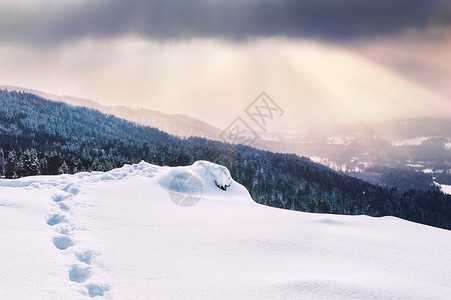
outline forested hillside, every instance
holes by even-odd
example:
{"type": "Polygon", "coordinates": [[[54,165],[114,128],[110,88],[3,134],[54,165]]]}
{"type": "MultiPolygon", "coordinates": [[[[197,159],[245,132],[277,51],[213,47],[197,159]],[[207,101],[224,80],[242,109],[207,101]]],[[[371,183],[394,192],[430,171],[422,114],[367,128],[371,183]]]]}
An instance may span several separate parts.
{"type": "Polygon", "coordinates": [[[255,201],[271,206],[303,211],[345,214],[365,214],[373,216],[391,215],[426,224],[451,229],[451,196],[447,196],[437,191],[421,191],[411,190],[403,192],[397,190],[379,187],[358,179],[338,173],[324,166],[312,162],[306,158],[295,155],[274,153],[245,146],[232,146],[219,142],[198,138],[181,139],[167,134],[156,129],[139,125],[83,107],[73,107],[63,103],[48,101],[36,95],[0,90],[0,175],[7,178],[14,178],[32,175],[73,173],[83,171],[105,171],[122,166],[127,163],[136,163],[142,160],[155,164],[173,166],[191,164],[197,160],[203,159],[219,163],[229,168],[234,179],[246,186],[255,201]]]}

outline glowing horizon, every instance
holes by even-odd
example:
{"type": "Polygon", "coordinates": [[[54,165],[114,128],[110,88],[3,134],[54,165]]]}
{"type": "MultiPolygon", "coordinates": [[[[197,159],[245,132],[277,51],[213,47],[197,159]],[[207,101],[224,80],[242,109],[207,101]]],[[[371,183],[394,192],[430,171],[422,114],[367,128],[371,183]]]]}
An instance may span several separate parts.
{"type": "MultiPolygon", "coordinates": [[[[259,18],[248,20],[238,19],[244,32],[226,27],[214,27],[210,33],[198,26],[196,16],[187,16],[186,27],[162,28],[137,13],[139,8],[122,13],[128,6],[121,0],[114,0],[115,6],[104,6],[108,3],[100,0],[98,9],[86,16],[91,23],[83,27],[78,21],[77,2],[72,2],[59,11],[56,6],[46,10],[30,1],[18,7],[14,1],[3,2],[3,13],[9,9],[16,18],[1,13],[0,48],[0,84],[39,90],[44,92],[90,99],[105,104],[148,108],[171,114],[182,113],[205,121],[219,128],[224,128],[236,117],[264,90],[287,112],[277,125],[278,129],[293,130],[327,122],[343,122],[347,123],[413,117],[451,117],[451,60],[446,59],[451,51],[451,26],[445,22],[426,22],[427,26],[420,27],[415,23],[418,18],[441,20],[441,15],[424,15],[421,5],[411,17],[412,24],[399,23],[393,28],[385,28],[384,22],[375,19],[366,25],[367,32],[356,32],[354,27],[343,27],[338,33],[333,25],[312,35],[306,28],[322,28],[321,21],[305,18],[299,24],[275,22],[274,28],[256,28],[264,25],[259,18]],[[125,23],[96,19],[96,14],[102,14],[105,9],[105,16],[121,15],[125,23]],[[36,14],[36,20],[22,20],[16,16],[36,14]],[[32,28],[42,35],[31,35],[32,28]],[[68,19],[64,21],[60,18],[67,15],[68,19]],[[149,27],[141,26],[149,21],[149,27]]],[[[194,4],[209,12],[220,3],[196,0],[194,4]]],[[[332,21],[342,24],[342,18],[350,18],[358,12],[352,10],[332,21]]],[[[174,9],[184,10],[171,2],[166,13],[172,16],[174,9]]],[[[314,3],[306,4],[298,9],[320,9],[314,3]]],[[[155,2],[138,4],[154,9],[155,2]]],[[[257,9],[251,1],[243,9],[257,9]]],[[[333,9],[324,4],[324,11],[333,9]]],[[[267,10],[270,15],[279,10],[267,10]]]]}

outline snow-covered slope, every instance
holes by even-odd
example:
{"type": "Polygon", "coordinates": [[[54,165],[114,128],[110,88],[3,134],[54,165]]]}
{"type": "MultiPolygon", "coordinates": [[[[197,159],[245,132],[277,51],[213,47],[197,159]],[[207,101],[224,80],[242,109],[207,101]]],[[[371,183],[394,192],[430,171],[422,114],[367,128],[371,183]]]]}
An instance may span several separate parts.
{"type": "Polygon", "coordinates": [[[82,299],[92,297],[111,299],[250,299],[448,299],[451,294],[451,232],[388,217],[382,218],[312,214],[276,209],[256,204],[243,186],[233,181],[226,168],[202,161],[188,167],[159,167],[142,162],[105,173],[98,172],[56,176],[42,176],[0,181],[0,299],[82,299]]]}

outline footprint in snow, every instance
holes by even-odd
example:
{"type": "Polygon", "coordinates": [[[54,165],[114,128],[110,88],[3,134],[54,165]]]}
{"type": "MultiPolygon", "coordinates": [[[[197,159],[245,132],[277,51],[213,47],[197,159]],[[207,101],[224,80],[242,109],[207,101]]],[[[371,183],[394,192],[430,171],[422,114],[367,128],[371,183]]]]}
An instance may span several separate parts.
{"type": "Polygon", "coordinates": [[[62,223],[64,224],[59,224],[59,226],[56,226],[54,227],[56,232],[57,232],[64,235],[70,235],[73,230],[74,230],[74,226],[66,223],[62,223]]]}
{"type": "Polygon", "coordinates": [[[57,248],[60,250],[64,250],[68,248],[73,246],[74,244],[71,238],[65,235],[61,236],[58,236],[53,238],[53,242],[56,248],[57,248]]]}
{"type": "Polygon", "coordinates": [[[79,188],[72,183],[68,184],[65,188],[64,186],[63,191],[70,193],[74,195],[76,195],[80,192],[79,188]]]}
{"type": "Polygon", "coordinates": [[[71,196],[68,194],[55,194],[53,197],[53,201],[57,203],[61,201],[65,200],[71,196]]]}
{"type": "MultiPolygon", "coordinates": [[[[53,196],[53,200],[58,206],[61,212],[48,215],[47,224],[53,227],[55,231],[62,234],[53,238],[53,242],[56,248],[60,250],[64,250],[74,246],[73,240],[68,235],[74,230],[74,225],[69,224],[68,216],[64,212],[70,212],[70,207],[65,200],[68,200],[77,195],[80,191],[78,187],[72,183],[67,185],[61,190],[66,193],[57,194],[53,196]]],[[[77,260],[81,262],[81,265],[77,264],[70,267],[68,274],[70,281],[77,283],[85,283],[93,274],[93,268],[90,266],[96,254],[91,250],[85,250],[87,251],[75,253],[77,260]]],[[[108,284],[91,283],[84,285],[87,291],[87,295],[92,298],[99,296],[102,297],[111,289],[108,284]]]]}
{"type": "Polygon", "coordinates": [[[68,221],[66,215],[57,213],[55,214],[53,214],[49,215],[47,222],[48,225],[53,226],[62,223],[67,223],[68,221]]]}
{"type": "Polygon", "coordinates": [[[91,264],[94,257],[95,256],[94,251],[91,250],[87,250],[83,252],[76,253],[76,256],[79,261],[89,265],[91,264]]]}
{"type": "Polygon", "coordinates": [[[58,202],[58,205],[61,210],[65,211],[69,211],[70,209],[70,207],[64,202],[58,202]]]}
{"type": "Polygon", "coordinates": [[[87,285],[86,286],[89,296],[92,298],[99,296],[103,297],[107,291],[108,292],[110,289],[111,288],[107,285],[103,284],[96,284],[92,283],[87,285]]]}
{"type": "Polygon", "coordinates": [[[91,267],[83,267],[79,265],[73,265],[69,271],[69,279],[73,282],[82,283],[84,282],[91,277],[92,273],[92,271],[91,267]]]}

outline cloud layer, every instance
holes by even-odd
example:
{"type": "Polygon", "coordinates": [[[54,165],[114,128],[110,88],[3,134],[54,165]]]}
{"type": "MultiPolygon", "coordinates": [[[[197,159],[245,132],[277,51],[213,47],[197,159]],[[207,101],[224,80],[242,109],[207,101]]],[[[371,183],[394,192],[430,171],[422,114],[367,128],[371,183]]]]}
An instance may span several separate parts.
{"type": "Polygon", "coordinates": [[[58,94],[66,94],[89,98],[108,104],[115,104],[149,108],[169,113],[184,113],[204,120],[224,129],[233,119],[244,114],[244,109],[264,90],[286,113],[273,124],[282,128],[294,130],[329,122],[359,122],[367,120],[425,116],[451,117],[449,102],[441,95],[414,82],[350,49],[321,42],[274,38],[254,40],[241,43],[204,39],[164,43],[133,37],[120,39],[104,40],[87,40],[59,47],[50,51],[46,49],[31,50],[15,48],[0,50],[0,58],[7,57],[0,71],[0,83],[21,86],[58,94]]]}
{"type": "Polygon", "coordinates": [[[262,91],[267,92],[286,112],[277,125],[291,130],[309,123],[316,125],[329,121],[358,121],[371,119],[422,116],[451,116],[450,99],[451,65],[448,58],[451,51],[451,2],[446,0],[158,0],[0,0],[0,84],[14,85],[59,94],[66,94],[93,99],[103,103],[145,107],[171,113],[185,113],[207,121],[223,129],[262,91]]]}
{"type": "Polygon", "coordinates": [[[421,28],[451,24],[451,6],[442,0],[339,0],[192,0],[188,1],[170,0],[139,0],[55,1],[47,0],[18,2],[6,0],[0,7],[0,43],[8,43],[12,42],[46,44],[60,43],[82,38],[112,38],[131,34],[147,38],[164,40],[213,37],[239,40],[251,37],[277,36],[331,39],[337,40],[386,35],[413,28],[421,28]]]}

